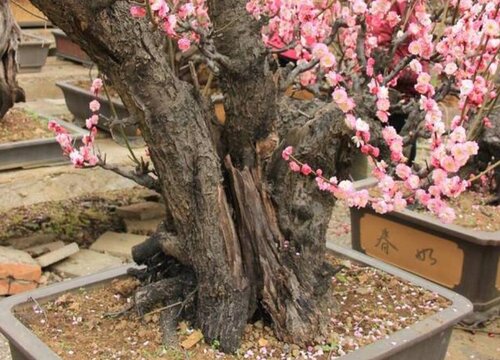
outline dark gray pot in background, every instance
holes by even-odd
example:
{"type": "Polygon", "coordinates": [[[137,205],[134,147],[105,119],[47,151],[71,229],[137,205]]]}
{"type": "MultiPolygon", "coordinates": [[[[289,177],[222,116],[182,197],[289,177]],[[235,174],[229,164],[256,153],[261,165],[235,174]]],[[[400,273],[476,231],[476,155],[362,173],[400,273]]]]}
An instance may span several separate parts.
{"type": "MultiPolygon", "coordinates": [[[[84,125],[86,119],[90,117],[91,113],[89,106],[90,102],[95,99],[94,95],[87,89],[83,89],[75,85],[71,82],[62,81],[55,84],[63,91],[67,107],[74,117],[77,123],[84,125]]],[[[110,120],[113,116],[112,109],[110,103],[106,97],[101,95],[99,99],[101,106],[99,113],[110,120]]],[[[119,98],[111,98],[111,101],[120,119],[128,117],[129,113],[119,98]]],[[[109,132],[109,125],[104,120],[100,120],[98,126],[100,128],[109,132]]]]}
{"type": "MultiPolygon", "coordinates": [[[[468,300],[457,294],[404,271],[352,250],[343,248],[329,243],[327,247],[337,255],[381,270],[439,294],[453,302],[449,307],[407,328],[394,333],[387,338],[378,341],[342,357],[341,360],[442,360],[445,356],[453,326],[472,310],[472,305],[468,300]]],[[[32,299],[37,300],[41,304],[55,298],[64,292],[75,291],[82,287],[99,285],[126,274],[128,266],[124,266],[97,274],[79,278],[11,297],[0,302],[0,330],[9,341],[11,349],[13,360],[55,360],[60,358],[28,329],[13,316],[13,312],[16,308],[26,306],[32,307],[32,299]]]]}
{"type": "Polygon", "coordinates": [[[27,73],[40,72],[42,68],[45,64],[49,53],[50,43],[40,37],[22,32],[22,40],[18,48],[17,57],[18,69],[20,73],[27,73]]]}
{"type": "MultiPolygon", "coordinates": [[[[29,168],[42,166],[62,164],[68,162],[68,158],[64,156],[60,146],[55,137],[49,138],[29,140],[0,144],[0,170],[7,170],[23,168],[29,168]]],[[[82,145],[82,137],[88,133],[82,129],[63,120],[55,120],[72,134],[74,140],[76,141],[75,146],[78,147],[82,145]]]]}
{"type": "Polygon", "coordinates": [[[63,31],[59,29],[52,30],[56,43],[56,56],[60,58],[73,61],[81,64],[85,66],[89,67],[93,66],[93,62],[83,50],[66,35],[63,31]]]}

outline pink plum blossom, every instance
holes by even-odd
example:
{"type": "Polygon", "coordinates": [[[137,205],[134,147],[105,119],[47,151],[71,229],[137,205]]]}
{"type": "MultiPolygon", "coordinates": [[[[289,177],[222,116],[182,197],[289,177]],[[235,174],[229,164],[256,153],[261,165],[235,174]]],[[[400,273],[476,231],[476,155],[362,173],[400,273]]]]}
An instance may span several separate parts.
{"type": "Polygon", "coordinates": [[[188,50],[189,49],[191,45],[191,41],[189,39],[185,38],[182,38],[178,40],[178,45],[180,50],[184,52],[188,50]]]}
{"type": "Polygon", "coordinates": [[[92,112],[96,112],[100,110],[100,105],[99,101],[95,100],[94,100],[90,102],[89,107],[92,112]]]}

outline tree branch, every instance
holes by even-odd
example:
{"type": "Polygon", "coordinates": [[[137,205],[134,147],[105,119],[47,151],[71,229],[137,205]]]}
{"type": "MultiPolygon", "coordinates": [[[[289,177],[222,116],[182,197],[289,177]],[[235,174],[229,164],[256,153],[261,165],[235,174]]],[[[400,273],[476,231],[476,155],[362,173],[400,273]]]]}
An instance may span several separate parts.
{"type": "MultiPolygon", "coordinates": [[[[310,70],[319,64],[319,60],[315,59],[307,63],[303,63],[295,67],[288,75],[281,88],[282,91],[288,88],[294,82],[295,78],[303,72],[310,70]]],[[[325,42],[326,45],[330,45],[333,41],[337,33],[340,29],[348,26],[346,22],[342,20],[336,20],[332,27],[332,32],[328,39],[325,42]]],[[[366,65],[366,58],[365,63],[366,65]]],[[[363,51],[364,54],[364,48],[363,51]]]]}
{"type": "Polygon", "coordinates": [[[142,174],[135,171],[127,170],[123,168],[116,165],[108,164],[103,160],[101,160],[96,165],[106,170],[108,170],[133,181],[140,185],[155,191],[161,194],[161,187],[159,181],[153,177],[147,174],[142,173],[142,174]]]}
{"type": "Polygon", "coordinates": [[[365,43],[366,27],[366,23],[363,21],[361,21],[360,26],[360,30],[358,33],[356,48],[356,52],[359,60],[364,71],[366,69],[367,63],[365,52],[365,43]]]}
{"type": "Polygon", "coordinates": [[[384,78],[383,83],[384,86],[391,81],[405,68],[406,68],[411,61],[417,57],[414,55],[409,55],[407,56],[401,60],[391,73],[384,78]]]}
{"type": "Polygon", "coordinates": [[[119,0],[93,0],[90,4],[91,8],[95,11],[98,12],[104,9],[109,7],[119,0]]]}
{"type": "Polygon", "coordinates": [[[294,81],[296,77],[302,73],[312,69],[313,68],[317,65],[319,64],[319,60],[315,58],[315,60],[297,65],[288,75],[285,81],[281,86],[281,90],[285,90],[286,89],[293,84],[294,81]]]}

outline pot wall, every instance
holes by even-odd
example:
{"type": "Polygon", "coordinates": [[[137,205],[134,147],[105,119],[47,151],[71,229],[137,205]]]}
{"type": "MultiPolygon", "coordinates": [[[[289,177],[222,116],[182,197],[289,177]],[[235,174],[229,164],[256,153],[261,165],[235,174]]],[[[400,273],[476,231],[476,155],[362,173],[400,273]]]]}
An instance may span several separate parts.
{"type": "MultiPolygon", "coordinates": [[[[371,266],[439,294],[452,302],[450,307],[390,336],[342,357],[341,360],[440,360],[444,359],[452,329],[457,322],[470,313],[472,306],[469,301],[457,294],[406,272],[360,253],[331,244],[327,244],[328,248],[338,256],[371,266]]],[[[124,266],[104,272],[75,279],[11,297],[0,302],[0,330],[7,338],[13,351],[13,360],[34,360],[38,359],[51,360],[60,359],[57,355],[35,336],[13,316],[12,311],[17,307],[30,306],[30,298],[36,299],[40,303],[48,301],[67,291],[76,290],[84,286],[95,286],[126,274],[128,266],[124,266]]]]}
{"type": "MultiPolygon", "coordinates": [[[[75,118],[77,122],[84,124],[85,120],[91,115],[89,108],[89,103],[94,99],[94,95],[89,91],[76,86],[68,82],[57,82],[56,84],[63,92],[67,106],[69,110],[75,118]]],[[[109,119],[113,117],[113,113],[109,101],[101,96],[100,96],[99,101],[101,105],[99,112],[100,114],[109,119]]],[[[129,116],[128,112],[123,104],[118,100],[112,99],[113,104],[120,120],[129,116]]],[[[104,120],[100,120],[98,126],[98,127],[109,132],[109,127],[104,120]]]]}
{"type": "MultiPolygon", "coordinates": [[[[29,168],[48,165],[53,165],[68,162],[68,158],[64,156],[60,146],[57,142],[55,138],[47,138],[45,139],[38,139],[14,142],[10,143],[0,144],[0,170],[6,170],[22,168],[29,168]]],[[[86,133],[81,129],[71,124],[61,120],[55,120],[61,125],[67,129],[73,136],[76,141],[77,146],[81,145],[81,140],[86,133]]]]}
{"type": "Polygon", "coordinates": [[[369,209],[351,209],[352,245],[354,249],[419,275],[455,291],[471,300],[476,311],[483,312],[500,304],[500,232],[473,231],[454,225],[446,225],[428,216],[408,210],[381,215],[369,209]]]}
{"type": "Polygon", "coordinates": [[[65,59],[77,62],[83,65],[88,66],[92,66],[93,64],[92,60],[88,56],[80,47],[80,46],[71,41],[63,31],[57,29],[52,31],[56,42],[56,56],[65,59]]]}
{"type": "Polygon", "coordinates": [[[19,45],[17,55],[17,60],[20,73],[36,72],[40,72],[46,61],[49,52],[50,44],[42,38],[31,35],[23,34],[23,41],[19,45]]]}

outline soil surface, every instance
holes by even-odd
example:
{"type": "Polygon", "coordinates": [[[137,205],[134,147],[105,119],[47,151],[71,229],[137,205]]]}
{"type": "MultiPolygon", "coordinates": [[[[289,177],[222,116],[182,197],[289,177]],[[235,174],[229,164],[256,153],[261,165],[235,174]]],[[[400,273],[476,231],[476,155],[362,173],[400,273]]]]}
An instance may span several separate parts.
{"type": "MultiPolygon", "coordinates": [[[[80,81],[76,81],[72,82],[72,84],[83,89],[89,92],[92,85],[92,81],[88,80],[78,80],[80,81]]],[[[116,90],[113,89],[111,85],[106,85],[106,87],[111,98],[117,98],[119,99],[120,97],[116,90]]],[[[105,98],[106,96],[104,89],[101,95],[101,96],[105,98]]]]}
{"type": "MultiPolygon", "coordinates": [[[[456,214],[456,218],[453,224],[473,230],[477,230],[489,232],[493,232],[500,231],[500,205],[488,205],[493,197],[491,194],[469,190],[456,198],[446,199],[448,205],[454,209],[456,214]]],[[[416,205],[408,206],[408,209],[430,216],[437,219],[434,215],[420,205],[416,205]]],[[[370,189],[370,194],[374,195],[378,195],[381,191],[376,187],[370,189]]]]}
{"type": "Polygon", "coordinates": [[[17,317],[29,327],[63,359],[187,359],[282,359],[288,357],[296,359],[329,359],[355,350],[360,347],[385,337],[389,334],[406,327],[448,306],[448,301],[435,294],[414,286],[382,272],[328,256],[331,262],[345,267],[331,280],[339,306],[339,311],[324,315],[328,318],[328,334],[315,338],[315,343],[305,349],[278,341],[274,336],[269,324],[261,320],[247,326],[240,348],[236,355],[227,355],[218,351],[218,343],[206,344],[201,340],[202,335],[184,322],[179,323],[177,334],[179,346],[163,346],[159,311],[149,313],[142,318],[135,312],[131,296],[137,283],[132,277],[113,281],[111,286],[78,291],[61,295],[56,300],[38,305],[34,303],[16,312],[17,317]],[[132,309],[122,314],[118,315],[123,309],[132,309]]]}
{"type": "Polygon", "coordinates": [[[151,192],[140,187],[136,188],[83,196],[68,200],[40,203],[30,206],[25,206],[0,212],[0,245],[6,245],[11,244],[15,246],[12,242],[16,239],[36,234],[54,234],[57,239],[76,242],[81,246],[86,247],[102,234],[107,231],[124,231],[123,220],[114,214],[117,207],[126,205],[144,200],[144,196],[151,195],[151,192]]]}
{"type": "MultiPolygon", "coordinates": [[[[474,230],[480,230],[490,232],[500,231],[500,206],[496,205],[488,205],[489,200],[491,200],[491,196],[486,195],[483,193],[471,191],[466,191],[457,198],[448,200],[449,205],[454,209],[457,217],[453,223],[466,228],[474,230]]],[[[428,213],[427,211],[421,208],[416,208],[415,210],[422,213],[428,213]]]]}
{"type": "Polygon", "coordinates": [[[5,115],[3,119],[0,119],[0,144],[5,143],[44,138],[49,138],[54,137],[53,132],[48,129],[48,121],[33,113],[15,108],[13,108],[5,115]]]}

